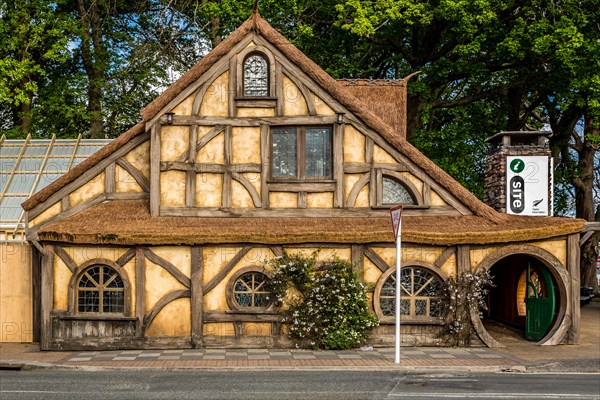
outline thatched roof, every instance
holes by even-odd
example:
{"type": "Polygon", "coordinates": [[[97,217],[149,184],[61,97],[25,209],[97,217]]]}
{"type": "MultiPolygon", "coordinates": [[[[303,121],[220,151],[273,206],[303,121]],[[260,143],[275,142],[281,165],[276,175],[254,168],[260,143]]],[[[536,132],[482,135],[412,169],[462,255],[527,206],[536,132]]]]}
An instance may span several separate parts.
{"type": "MultiPolygon", "coordinates": [[[[248,243],[263,244],[326,243],[366,243],[393,242],[393,234],[389,217],[379,218],[248,218],[197,218],[175,217],[150,217],[147,200],[116,200],[91,207],[74,216],[47,225],[38,232],[40,240],[85,244],[108,244],[131,245],[248,243]]],[[[402,238],[404,242],[422,244],[441,245],[506,243],[548,238],[579,232],[585,221],[575,219],[509,216],[504,223],[495,223],[483,217],[473,216],[438,217],[403,217],[402,238]]]]}
{"type": "Polygon", "coordinates": [[[93,165],[136,136],[144,131],[143,124],[153,118],[183,90],[194,82],[216,62],[223,57],[250,32],[256,32],[276,48],[334,98],[366,124],[369,128],[378,133],[390,144],[406,157],[417,165],[434,180],[447,190],[476,215],[498,222],[504,220],[505,216],[497,212],[481,201],[399,135],[397,131],[385,122],[359,100],[348,92],[347,88],[341,85],[288,41],[255,12],[236,30],[164,92],[141,111],[143,121],[81,164],[76,168],[33,196],[21,205],[25,210],[29,210],[48,199],[53,193],[90,169],[93,165]]]}
{"type": "Polygon", "coordinates": [[[364,106],[377,115],[386,123],[395,130],[397,135],[402,139],[406,139],[406,80],[402,79],[396,80],[391,80],[377,79],[373,80],[357,79],[340,79],[336,81],[345,87],[348,92],[361,101],[364,106]]]}

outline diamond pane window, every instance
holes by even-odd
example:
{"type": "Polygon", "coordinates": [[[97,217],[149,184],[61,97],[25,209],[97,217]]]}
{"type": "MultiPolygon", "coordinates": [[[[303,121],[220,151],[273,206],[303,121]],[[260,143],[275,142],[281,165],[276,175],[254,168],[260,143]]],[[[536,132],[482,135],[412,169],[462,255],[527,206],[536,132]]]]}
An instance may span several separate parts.
{"type": "Polygon", "coordinates": [[[416,204],[416,203],[411,193],[407,190],[405,186],[398,181],[392,178],[384,176],[382,179],[383,195],[383,204],[388,205],[397,204],[412,205],[416,204]]]}
{"type": "Polygon", "coordinates": [[[258,54],[252,54],[245,59],[243,67],[243,88],[244,96],[253,97],[264,97],[269,95],[268,90],[269,83],[268,68],[268,64],[265,58],[258,54]]]}
{"type": "MultiPolygon", "coordinates": [[[[427,269],[418,267],[409,266],[401,268],[401,278],[400,282],[401,290],[400,301],[401,311],[401,315],[416,319],[431,318],[439,318],[443,316],[444,305],[441,299],[442,281],[440,277],[427,269]]],[[[383,317],[395,317],[395,297],[396,275],[394,270],[386,279],[381,286],[379,293],[379,308],[383,317]]]]}
{"type": "Polygon", "coordinates": [[[101,265],[94,265],[84,271],[78,283],[77,300],[77,311],[80,313],[124,313],[124,282],[118,272],[109,266],[101,265]]]}
{"type": "Polygon", "coordinates": [[[265,288],[268,278],[267,276],[259,272],[252,271],[244,274],[237,278],[233,286],[233,298],[237,306],[241,308],[264,308],[268,307],[270,303],[269,293],[265,288]]]}

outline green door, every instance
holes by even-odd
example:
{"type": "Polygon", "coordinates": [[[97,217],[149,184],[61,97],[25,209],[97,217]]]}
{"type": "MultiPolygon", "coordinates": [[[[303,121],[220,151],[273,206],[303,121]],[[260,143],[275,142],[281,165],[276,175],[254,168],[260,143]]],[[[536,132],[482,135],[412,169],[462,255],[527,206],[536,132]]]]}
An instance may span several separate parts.
{"type": "Polygon", "coordinates": [[[550,328],[554,318],[555,306],[554,285],[550,274],[546,267],[538,264],[533,267],[530,262],[527,268],[526,315],[526,340],[539,341],[545,336],[550,328]]]}

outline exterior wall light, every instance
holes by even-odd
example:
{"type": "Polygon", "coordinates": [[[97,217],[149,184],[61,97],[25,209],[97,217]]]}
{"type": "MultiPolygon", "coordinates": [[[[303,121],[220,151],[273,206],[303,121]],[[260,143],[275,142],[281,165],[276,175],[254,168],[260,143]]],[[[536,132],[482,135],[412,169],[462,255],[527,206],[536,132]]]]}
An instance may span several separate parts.
{"type": "Polygon", "coordinates": [[[173,125],[173,116],[176,114],[173,112],[169,112],[165,113],[165,114],[168,126],[169,125],[173,125]]]}
{"type": "Polygon", "coordinates": [[[344,123],[344,119],[345,113],[343,112],[337,112],[336,115],[336,120],[337,124],[340,124],[344,123]]]}

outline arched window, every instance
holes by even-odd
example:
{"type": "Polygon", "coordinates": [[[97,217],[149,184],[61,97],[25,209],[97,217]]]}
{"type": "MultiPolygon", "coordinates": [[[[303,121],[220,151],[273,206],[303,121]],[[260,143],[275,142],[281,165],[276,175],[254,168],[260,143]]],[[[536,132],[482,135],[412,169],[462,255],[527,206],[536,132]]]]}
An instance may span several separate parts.
{"type": "Polygon", "coordinates": [[[266,285],[269,280],[268,276],[261,272],[245,268],[235,275],[230,282],[229,294],[228,299],[231,307],[238,310],[260,310],[268,308],[272,302],[269,291],[266,289],[266,285]]]}
{"type": "Polygon", "coordinates": [[[382,176],[382,205],[394,205],[398,204],[411,205],[416,205],[417,203],[413,195],[402,183],[395,179],[391,177],[387,176],[382,176]]]}
{"type": "Polygon", "coordinates": [[[249,97],[265,97],[269,96],[269,71],[267,59],[259,53],[252,53],[244,59],[243,66],[243,95],[249,97]]]}
{"type": "Polygon", "coordinates": [[[115,269],[105,265],[98,264],[91,266],[84,270],[79,279],[77,286],[77,311],[80,313],[113,313],[123,314],[125,310],[125,287],[123,279],[115,269]]]}
{"type": "MultiPolygon", "coordinates": [[[[442,279],[438,275],[426,268],[418,266],[408,266],[401,269],[401,292],[400,299],[401,315],[410,319],[421,320],[425,319],[427,320],[441,318],[444,310],[442,297],[442,279]]],[[[396,274],[395,269],[391,269],[382,275],[376,288],[375,299],[375,310],[381,320],[389,320],[395,318],[395,302],[396,274]]]]}

